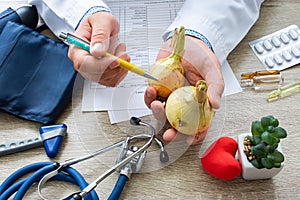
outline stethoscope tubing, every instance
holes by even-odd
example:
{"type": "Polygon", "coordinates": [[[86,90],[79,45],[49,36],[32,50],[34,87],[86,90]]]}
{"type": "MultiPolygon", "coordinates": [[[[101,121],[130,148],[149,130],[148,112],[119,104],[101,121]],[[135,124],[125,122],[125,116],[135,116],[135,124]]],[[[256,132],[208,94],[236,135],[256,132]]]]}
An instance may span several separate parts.
{"type": "Polygon", "coordinates": [[[118,179],[116,183],[112,192],[108,198],[108,200],[114,200],[119,199],[120,196],[124,188],[125,184],[128,179],[128,177],[122,174],[120,174],[118,179]]]}
{"type": "MultiPolygon", "coordinates": [[[[33,183],[38,182],[46,174],[54,170],[56,166],[54,162],[41,162],[37,163],[31,164],[21,168],[12,174],[1,184],[0,189],[0,200],[5,200],[7,199],[16,192],[14,199],[18,200],[23,198],[26,193],[33,183]],[[32,172],[34,172],[32,175],[19,181],[15,183],[15,181],[21,178],[25,175],[32,172]]],[[[72,183],[73,184],[78,185],[81,189],[85,188],[88,184],[83,177],[78,171],[71,167],[64,167],[61,171],[65,173],[59,173],[51,180],[58,180],[72,183]]],[[[93,189],[89,194],[86,195],[84,199],[99,200],[98,196],[93,189]]]]}
{"type": "Polygon", "coordinates": [[[19,179],[24,175],[29,173],[34,172],[45,166],[53,164],[53,162],[40,162],[38,163],[34,163],[26,166],[19,169],[13,173],[1,184],[0,189],[0,195],[2,195],[15,181],[19,179]]]}
{"type": "Polygon", "coordinates": [[[28,191],[32,184],[37,181],[46,174],[55,169],[54,166],[55,165],[46,165],[38,170],[29,177],[21,186],[18,190],[14,198],[15,199],[22,199],[27,191],[28,191]]]}
{"type": "MultiPolygon", "coordinates": [[[[40,192],[40,183],[43,183],[43,178],[45,182],[49,179],[54,180],[60,180],[73,183],[80,187],[81,191],[73,194],[64,199],[88,199],[97,200],[99,199],[94,189],[99,183],[112,173],[129,162],[131,159],[145,151],[152,143],[155,138],[155,129],[150,124],[143,122],[138,118],[132,117],[130,122],[134,125],[143,125],[151,128],[152,135],[146,136],[142,133],[139,137],[149,138],[149,140],[141,147],[136,151],[118,162],[108,170],[101,175],[89,185],[84,178],[77,170],[69,166],[71,165],[88,159],[96,155],[98,155],[111,149],[126,143],[126,144],[131,140],[138,138],[139,136],[127,137],[126,140],[119,142],[97,151],[90,155],[84,156],[76,159],[72,159],[61,164],[54,162],[41,162],[28,165],[18,170],[12,174],[4,181],[0,187],[0,200],[5,200],[15,193],[14,199],[18,200],[22,199],[34,182],[40,182],[38,187],[40,196],[44,199],[40,192]],[[32,173],[32,175],[17,182],[15,182],[28,173],[32,173]]],[[[118,199],[123,189],[128,178],[125,174],[120,174],[117,182],[108,200],[114,200],[118,199]]],[[[159,140],[157,143],[161,146],[161,161],[164,162],[168,161],[168,156],[159,140]]]]}

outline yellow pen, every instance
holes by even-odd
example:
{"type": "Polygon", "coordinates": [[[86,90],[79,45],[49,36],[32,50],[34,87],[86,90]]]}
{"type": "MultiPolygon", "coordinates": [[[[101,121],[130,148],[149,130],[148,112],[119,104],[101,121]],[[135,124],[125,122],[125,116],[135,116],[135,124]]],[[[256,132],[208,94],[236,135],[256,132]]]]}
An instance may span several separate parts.
{"type": "MultiPolygon", "coordinates": [[[[89,52],[90,50],[90,43],[76,36],[69,33],[64,33],[62,32],[59,37],[67,42],[67,43],[72,44],[89,52]]],[[[120,58],[116,58],[118,59],[120,63],[120,67],[124,68],[130,71],[139,75],[153,80],[158,81],[158,79],[146,72],[141,68],[120,58]]],[[[105,56],[115,56],[111,54],[107,52],[106,51],[105,56]]]]}

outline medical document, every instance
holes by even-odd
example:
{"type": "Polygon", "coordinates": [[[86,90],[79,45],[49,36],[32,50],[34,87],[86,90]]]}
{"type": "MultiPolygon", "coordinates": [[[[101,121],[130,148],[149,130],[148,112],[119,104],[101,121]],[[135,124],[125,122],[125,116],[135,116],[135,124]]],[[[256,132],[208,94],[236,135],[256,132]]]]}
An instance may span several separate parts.
{"type": "MultiPolygon", "coordinates": [[[[162,36],[164,32],[176,16],[185,0],[155,1],[156,0],[138,1],[131,0],[123,1],[117,1],[106,1],[110,8],[119,21],[120,25],[120,30],[119,41],[127,44],[127,51],[131,58],[132,63],[143,68],[144,70],[148,71],[150,67],[155,61],[156,56],[163,43],[162,36]]],[[[151,112],[146,106],[144,102],[144,92],[147,86],[147,79],[130,72],[127,76],[118,86],[114,88],[102,86],[87,80],[84,81],[83,97],[82,104],[82,111],[108,111],[111,123],[117,123],[122,121],[129,120],[131,116],[139,117],[151,114],[151,112]]],[[[225,85],[231,88],[225,88],[224,95],[232,94],[241,91],[239,84],[227,62],[225,63],[223,69],[224,78],[226,83],[225,85]]]]}

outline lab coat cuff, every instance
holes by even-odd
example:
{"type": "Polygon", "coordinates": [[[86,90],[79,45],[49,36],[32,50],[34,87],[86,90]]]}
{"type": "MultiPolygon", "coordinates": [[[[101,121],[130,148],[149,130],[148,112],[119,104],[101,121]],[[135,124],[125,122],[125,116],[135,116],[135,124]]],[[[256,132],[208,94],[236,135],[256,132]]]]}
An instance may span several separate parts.
{"type": "Polygon", "coordinates": [[[77,26],[76,25],[76,30],[77,28],[82,21],[89,16],[95,13],[100,12],[110,12],[112,11],[108,8],[103,6],[93,6],[95,7],[91,7],[83,16],[80,20],[77,26]]]}
{"type": "MultiPolygon", "coordinates": [[[[185,29],[185,35],[191,36],[196,38],[202,41],[214,52],[211,44],[209,40],[202,34],[194,30],[190,29],[185,29]]],[[[174,31],[170,31],[170,32],[165,33],[163,36],[164,41],[168,40],[170,38],[174,35],[174,31]]]]}

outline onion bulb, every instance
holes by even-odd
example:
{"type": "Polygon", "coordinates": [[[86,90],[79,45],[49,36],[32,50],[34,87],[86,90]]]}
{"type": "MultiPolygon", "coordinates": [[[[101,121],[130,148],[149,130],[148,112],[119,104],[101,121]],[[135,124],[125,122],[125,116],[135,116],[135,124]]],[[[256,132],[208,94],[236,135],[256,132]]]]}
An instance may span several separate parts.
{"type": "Polygon", "coordinates": [[[185,36],[184,27],[182,26],[178,31],[177,27],[174,31],[174,35],[171,41],[171,48],[173,49],[173,53],[169,56],[165,58],[157,60],[151,67],[149,71],[151,75],[158,78],[158,81],[148,79],[148,85],[154,87],[157,92],[157,98],[163,101],[167,99],[171,92],[180,87],[184,86],[185,77],[184,76],[184,70],[181,63],[183,51],[184,51],[185,36]]]}
{"type": "Polygon", "coordinates": [[[166,105],[166,116],[171,126],[181,133],[188,135],[193,135],[197,136],[207,129],[208,129],[210,125],[213,118],[214,112],[209,102],[207,95],[207,86],[205,80],[199,80],[196,84],[196,86],[185,86],[177,89],[171,93],[167,100],[166,105]]]}

